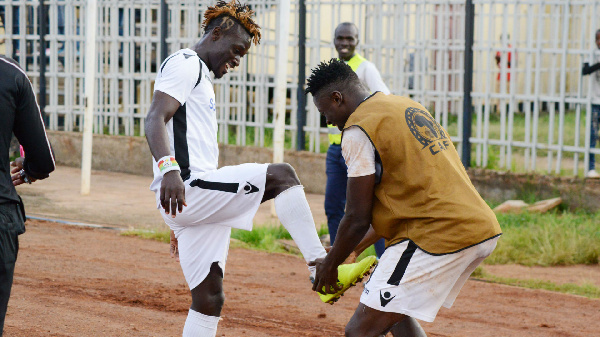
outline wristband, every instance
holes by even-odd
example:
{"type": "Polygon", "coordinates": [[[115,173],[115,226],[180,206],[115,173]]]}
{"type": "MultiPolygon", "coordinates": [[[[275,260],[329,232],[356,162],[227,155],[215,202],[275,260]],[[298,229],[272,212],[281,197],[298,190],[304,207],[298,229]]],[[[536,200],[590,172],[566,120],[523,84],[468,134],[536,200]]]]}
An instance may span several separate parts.
{"type": "Polygon", "coordinates": [[[176,170],[181,171],[179,164],[177,162],[173,156],[165,156],[160,159],[159,159],[157,164],[160,172],[163,177],[165,173],[176,170]]]}
{"type": "Polygon", "coordinates": [[[30,184],[33,182],[31,180],[25,171],[23,170],[25,169],[21,169],[19,172],[21,178],[25,183],[30,184]]]}

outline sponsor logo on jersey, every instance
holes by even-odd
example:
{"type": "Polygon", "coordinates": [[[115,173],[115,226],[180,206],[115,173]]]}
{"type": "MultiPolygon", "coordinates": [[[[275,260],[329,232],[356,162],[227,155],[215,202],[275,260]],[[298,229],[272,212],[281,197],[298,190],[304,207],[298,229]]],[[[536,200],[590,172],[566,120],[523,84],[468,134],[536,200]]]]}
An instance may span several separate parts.
{"type": "Polygon", "coordinates": [[[451,147],[451,143],[446,133],[439,123],[426,111],[412,107],[408,107],[405,112],[405,116],[406,122],[411,132],[416,139],[418,141],[423,145],[423,149],[427,148],[433,156],[451,147]]]}
{"type": "Polygon", "coordinates": [[[260,191],[259,190],[256,186],[248,182],[247,182],[245,186],[244,185],[244,190],[246,195],[249,194],[256,192],[260,191]]]}
{"type": "Polygon", "coordinates": [[[387,291],[384,292],[380,290],[380,302],[382,307],[384,307],[392,300],[397,296],[394,296],[392,297],[391,293],[387,291]]]}

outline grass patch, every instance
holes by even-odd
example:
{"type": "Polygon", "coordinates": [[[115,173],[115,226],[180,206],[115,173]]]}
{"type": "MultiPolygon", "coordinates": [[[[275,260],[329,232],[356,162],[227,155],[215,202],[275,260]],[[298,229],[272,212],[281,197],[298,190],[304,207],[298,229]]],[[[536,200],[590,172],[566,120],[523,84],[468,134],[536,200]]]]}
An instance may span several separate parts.
{"type": "MultiPolygon", "coordinates": [[[[496,250],[485,260],[485,264],[514,264],[546,266],[584,264],[598,264],[600,255],[600,212],[594,214],[584,213],[553,212],[542,214],[524,212],[520,214],[498,214],[498,219],[504,233],[498,242],[496,250]]],[[[532,279],[528,280],[500,277],[488,274],[480,265],[471,276],[485,281],[533,289],[539,289],[583,296],[590,298],[600,298],[600,288],[592,284],[558,284],[548,281],[532,279]]],[[[231,237],[240,241],[234,241],[231,246],[266,251],[272,253],[280,253],[291,254],[276,241],[283,239],[291,240],[289,233],[281,226],[255,226],[252,231],[233,229],[231,237]]],[[[130,230],[121,234],[128,236],[137,236],[169,243],[169,229],[155,231],[141,230],[130,230]]],[[[372,245],[359,256],[358,261],[370,255],[375,255],[375,250],[372,245]]],[[[326,226],[322,225],[318,231],[319,236],[329,233],[326,226]]]]}
{"type": "Polygon", "coordinates": [[[532,289],[540,289],[557,292],[582,296],[590,298],[600,298],[600,289],[593,284],[587,283],[580,285],[570,283],[558,284],[548,281],[533,279],[521,279],[501,277],[487,273],[483,268],[478,267],[471,276],[473,278],[489,282],[515,286],[532,289]]]}
{"type": "Polygon", "coordinates": [[[291,240],[291,237],[287,231],[281,226],[273,227],[275,226],[254,226],[253,230],[249,231],[238,229],[233,229],[231,235],[232,238],[240,241],[245,244],[247,248],[248,248],[266,251],[272,253],[290,253],[282,247],[277,241],[281,239],[291,240]]]}
{"type": "MultiPolygon", "coordinates": [[[[294,254],[283,248],[277,241],[281,239],[292,240],[291,236],[283,226],[254,226],[253,230],[249,231],[238,229],[232,229],[231,238],[239,241],[231,243],[231,247],[253,249],[260,250],[272,253],[281,253],[294,254]]],[[[136,236],[148,239],[155,240],[166,243],[170,243],[170,233],[169,229],[155,231],[136,229],[131,229],[120,234],[126,236],[136,236]]],[[[377,255],[373,245],[364,251],[357,259],[357,262],[368,256],[377,255]]],[[[317,232],[319,237],[328,233],[328,227],[323,224],[317,232]]]]}
{"type": "Polygon", "coordinates": [[[498,242],[497,247],[490,257],[485,260],[487,264],[508,264],[512,263],[530,266],[534,265],[545,266],[584,264],[598,264],[600,255],[600,212],[593,214],[583,213],[553,212],[542,214],[524,212],[520,214],[497,214],[498,220],[504,233],[498,242]]]}
{"type": "Polygon", "coordinates": [[[168,229],[155,231],[151,230],[133,229],[126,231],[122,232],[121,235],[126,236],[137,236],[146,239],[156,240],[161,242],[168,243],[170,242],[170,230],[168,229]]]}

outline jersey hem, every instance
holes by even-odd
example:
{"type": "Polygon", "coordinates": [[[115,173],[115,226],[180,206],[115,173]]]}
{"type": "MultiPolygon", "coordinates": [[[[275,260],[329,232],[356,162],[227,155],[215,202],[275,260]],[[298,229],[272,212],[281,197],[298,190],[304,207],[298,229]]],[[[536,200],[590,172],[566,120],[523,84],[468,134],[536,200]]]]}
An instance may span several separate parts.
{"type": "MultiPolygon", "coordinates": [[[[419,249],[428,254],[434,256],[438,256],[454,254],[472,247],[476,246],[489,240],[493,239],[502,235],[504,233],[500,233],[493,236],[476,243],[451,252],[445,253],[432,253],[422,248],[417,244],[415,242],[415,244],[419,249]]],[[[395,245],[400,244],[406,241],[413,241],[410,239],[405,239],[386,247],[386,249],[395,245]]]]}

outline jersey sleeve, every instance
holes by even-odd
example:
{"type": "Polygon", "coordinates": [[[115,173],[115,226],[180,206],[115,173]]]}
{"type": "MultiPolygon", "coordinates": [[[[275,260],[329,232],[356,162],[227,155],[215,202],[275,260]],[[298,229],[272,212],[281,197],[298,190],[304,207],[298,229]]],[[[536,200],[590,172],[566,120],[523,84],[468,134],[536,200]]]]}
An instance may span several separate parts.
{"type": "Polygon", "coordinates": [[[369,62],[367,66],[366,70],[364,74],[365,78],[363,79],[369,88],[370,92],[375,93],[373,92],[379,91],[387,95],[390,95],[390,90],[383,81],[379,72],[375,65],[373,63],[369,62]]]}
{"type": "Polygon", "coordinates": [[[182,105],[186,102],[191,92],[197,83],[200,69],[200,64],[197,56],[186,58],[184,52],[174,55],[165,60],[161,66],[154,87],[154,91],[160,91],[174,98],[182,105]]]}
{"type": "Polygon", "coordinates": [[[31,83],[24,73],[17,78],[18,90],[18,97],[16,97],[16,107],[15,122],[13,128],[13,133],[23,147],[25,154],[25,158],[23,166],[26,173],[36,179],[43,179],[48,177],[51,172],[55,169],[55,161],[53,152],[45,130],[45,126],[43,120],[31,83]]]}
{"type": "Polygon", "coordinates": [[[345,130],[344,131],[342,141],[342,156],[344,157],[348,170],[348,177],[357,177],[370,175],[376,173],[375,164],[375,150],[371,142],[365,133],[358,127],[353,126],[345,130]]]}

